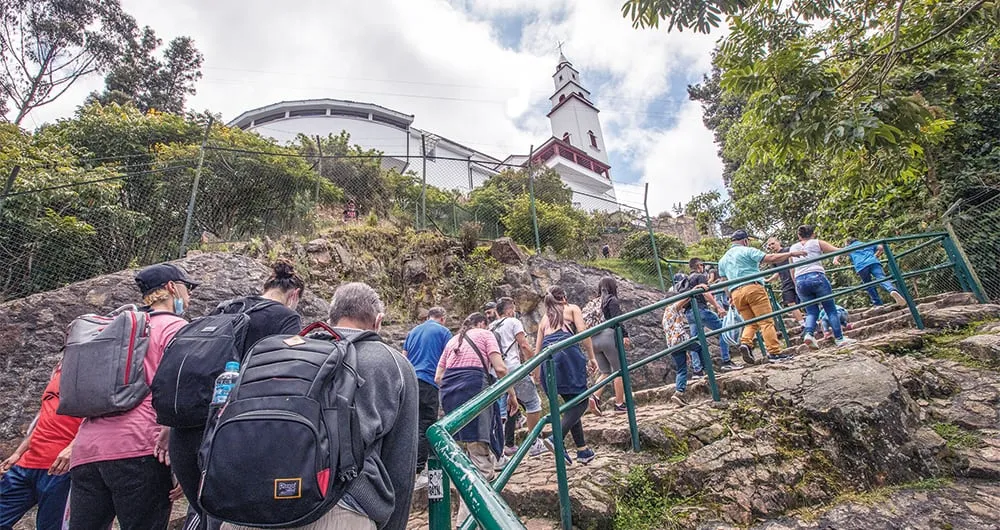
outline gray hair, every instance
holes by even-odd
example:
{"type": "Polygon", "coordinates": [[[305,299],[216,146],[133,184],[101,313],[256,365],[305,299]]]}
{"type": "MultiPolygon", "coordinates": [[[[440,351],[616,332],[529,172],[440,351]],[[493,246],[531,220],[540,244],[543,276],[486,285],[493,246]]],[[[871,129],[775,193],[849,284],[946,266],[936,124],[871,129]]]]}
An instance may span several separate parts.
{"type": "Polygon", "coordinates": [[[346,318],[371,325],[374,329],[377,316],[385,311],[385,307],[378,294],[373,288],[362,282],[345,283],[337,288],[330,303],[329,322],[335,326],[341,320],[346,318]]]}
{"type": "Polygon", "coordinates": [[[435,306],[428,310],[428,318],[437,319],[446,317],[446,312],[445,308],[439,306],[435,306]]]}

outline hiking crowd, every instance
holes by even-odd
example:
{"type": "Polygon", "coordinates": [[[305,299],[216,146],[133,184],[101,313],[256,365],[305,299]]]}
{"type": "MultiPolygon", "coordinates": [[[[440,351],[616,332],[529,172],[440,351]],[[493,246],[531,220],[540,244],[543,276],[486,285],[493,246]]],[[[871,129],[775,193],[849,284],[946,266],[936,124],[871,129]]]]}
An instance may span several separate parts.
{"type": "MultiPolygon", "coordinates": [[[[445,308],[429,308],[425,321],[409,331],[400,352],[377,336],[386,310],[377,292],[365,283],[344,283],[334,292],[327,321],[304,327],[296,310],[306,284],[289,263],[277,262],[260,295],[222,301],[210,315],[189,321],[184,316],[197,282],[171,263],[145,267],[134,277],[143,305],[123,307],[109,315],[83,315],[70,324],[63,359],[54,369],[42,395],[41,407],[21,444],[0,466],[0,530],[9,530],[34,506],[37,529],[108,530],[116,519],[123,530],[165,529],[173,502],[183,497],[189,502],[185,530],[228,528],[405,529],[414,489],[428,487],[428,427],[548,347],[625,313],[615,278],[603,277],[596,287],[597,296],[581,307],[569,302],[565,289],[555,284],[545,291],[542,316],[532,342],[513,298],[504,297],[465,317],[455,335],[448,328],[445,308]]],[[[720,334],[719,372],[742,370],[729,353],[736,347],[744,364],[785,361],[772,318],[752,320],[773,311],[763,282],[780,281],[782,303],[789,307],[833,294],[826,271],[818,261],[778,271],[773,278],[747,278],[761,273],[761,265],[793,265],[840,249],[816,237],[813,226],[801,226],[797,243],[785,248],[774,237],[765,242],[766,252],[750,246],[750,235],[742,229],[731,235],[732,245],[714,269],[693,257],[689,273],[675,275],[670,295],[698,288],[703,292],[665,307],[662,324],[668,345],[676,346],[698,335],[697,325],[713,331],[748,321],[740,331],[720,334]],[[737,282],[726,290],[711,287],[726,280],[737,282]],[[764,349],[753,352],[759,332],[764,349]]],[[[534,428],[542,417],[540,392],[555,380],[555,391],[566,404],[621,368],[625,350],[632,347],[627,329],[618,323],[553,354],[554,375],[546,373],[547,363],[512,384],[500,399],[453,436],[480,473],[490,480],[517,450],[516,430],[534,428]]],[[[792,314],[802,323],[804,343],[818,348],[818,325],[841,346],[853,341],[843,335],[848,313],[828,297],[792,314]]],[[[572,437],[576,456],[563,452],[567,464],[591,462],[597,455],[587,443],[582,421],[586,413],[603,414],[602,388],[561,415],[561,433],[572,437]]],[[[903,300],[879,263],[880,247],[850,239],[852,267],[866,284],[876,280],[900,304],[903,300]]],[[[709,357],[697,341],[672,355],[676,370],[674,403],[684,407],[688,379],[701,377],[709,357]]],[[[607,409],[627,413],[621,377],[612,380],[614,397],[607,409]]],[[[529,457],[556,452],[551,435],[532,442],[529,457]]],[[[883,303],[875,286],[867,290],[874,305],[883,303]]]]}

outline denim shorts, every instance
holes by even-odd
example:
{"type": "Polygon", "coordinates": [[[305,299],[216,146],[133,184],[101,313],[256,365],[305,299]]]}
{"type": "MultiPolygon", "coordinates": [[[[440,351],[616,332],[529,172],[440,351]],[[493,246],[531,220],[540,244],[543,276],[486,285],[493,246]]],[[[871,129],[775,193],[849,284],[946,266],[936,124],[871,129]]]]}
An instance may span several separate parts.
{"type": "MultiPolygon", "coordinates": [[[[525,407],[525,412],[530,413],[542,412],[541,400],[536,386],[530,377],[526,377],[514,384],[514,388],[518,401],[525,407]]],[[[506,418],[507,404],[507,398],[508,394],[504,393],[500,399],[501,413],[502,417],[506,418]]]]}

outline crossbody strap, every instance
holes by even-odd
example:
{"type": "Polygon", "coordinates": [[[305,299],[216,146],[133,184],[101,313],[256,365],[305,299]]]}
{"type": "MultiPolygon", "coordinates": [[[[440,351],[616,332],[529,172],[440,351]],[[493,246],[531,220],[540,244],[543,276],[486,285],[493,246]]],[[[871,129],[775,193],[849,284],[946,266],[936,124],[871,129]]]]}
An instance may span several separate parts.
{"type": "Polygon", "coordinates": [[[466,334],[464,337],[466,341],[472,348],[481,362],[484,370],[488,376],[490,374],[488,366],[486,361],[480,349],[476,345],[472,339],[466,334]]]}

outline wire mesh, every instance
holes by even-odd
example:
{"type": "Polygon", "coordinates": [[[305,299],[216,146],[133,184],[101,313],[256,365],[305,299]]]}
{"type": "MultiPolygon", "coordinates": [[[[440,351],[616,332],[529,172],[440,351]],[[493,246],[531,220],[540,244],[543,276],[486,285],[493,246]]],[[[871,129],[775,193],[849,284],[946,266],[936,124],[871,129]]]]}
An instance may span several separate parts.
{"type": "Polygon", "coordinates": [[[981,283],[987,297],[993,301],[1000,301],[1000,243],[996,235],[1000,229],[1000,189],[987,188],[968,193],[967,197],[957,204],[946,220],[950,225],[959,246],[981,283]]]}

